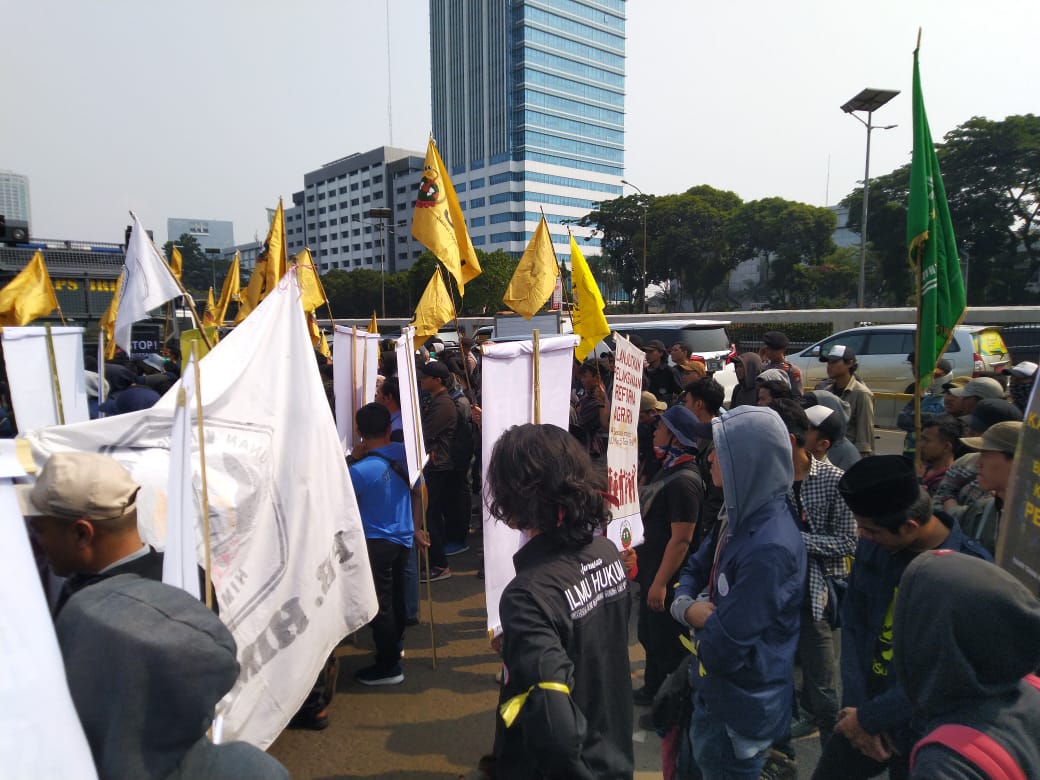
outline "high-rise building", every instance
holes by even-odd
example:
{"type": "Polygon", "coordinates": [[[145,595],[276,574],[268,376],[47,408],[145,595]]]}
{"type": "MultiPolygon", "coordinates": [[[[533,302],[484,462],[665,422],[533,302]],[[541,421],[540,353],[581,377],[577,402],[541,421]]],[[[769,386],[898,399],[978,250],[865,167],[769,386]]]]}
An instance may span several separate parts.
{"type": "Polygon", "coordinates": [[[235,246],[232,221],[202,219],[168,218],[167,223],[168,240],[176,242],[181,235],[188,234],[194,237],[203,251],[213,254],[219,254],[235,246]]]}
{"type": "Polygon", "coordinates": [[[31,208],[30,203],[29,180],[27,176],[4,170],[0,170],[0,215],[4,216],[8,223],[14,221],[23,222],[27,224],[31,223],[31,208]]]}
{"type": "MultiPolygon", "coordinates": [[[[519,256],[527,244],[544,209],[559,258],[569,259],[567,224],[594,209],[595,203],[621,196],[624,165],[625,0],[430,0],[431,36],[431,87],[433,134],[465,210],[473,245],[489,252],[501,249],[519,256]]],[[[597,239],[582,244],[598,255],[597,239]]],[[[590,230],[572,227],[576,236],[589,237],[590,230]]]]}
{"type": "Polygon", "coordinates": [[[423,153],[384,146],[362,153],[356,153],[329,163],[304,175],[304,190],[293,194],[293,205],[285,208],[287,252],[292,255],[309,246],[320,272],[365,268],[392,273],[408,269],[425,248],[411,237],[411,220],[424,162],[423,153]]]}

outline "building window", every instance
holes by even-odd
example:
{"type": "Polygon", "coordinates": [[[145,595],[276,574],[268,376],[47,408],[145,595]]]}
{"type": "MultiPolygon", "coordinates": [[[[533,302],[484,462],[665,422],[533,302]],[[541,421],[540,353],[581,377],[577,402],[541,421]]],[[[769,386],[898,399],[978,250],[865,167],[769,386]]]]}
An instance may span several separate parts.
{"type": "Polygon", "coordinates": [[[350,204],[352,206],[358,206],[360,202],[358,198],[355,198],[351,199],[350,204]]]}
{"type": "Polygon", "coordinates": [[[306,200],[307,200],[308,203],[313,203],[315,199],[313,195],[309,195],[306,200]]]}
{"type": "Polygon", "coordinates": [[[378,200],[382,199],[384,195],[384,191],[380,190],[373,193],[372,197],[377,200],[378,200]]]}
{"type": "Polygon", "coordinates": [[[471,241],[474,246],[481,246],[485,245],[486,241],[485,236],[472,236],[471,241]]]}
{"type": "Polygon", "coordinates": [[[326,228],[327,226],[327,222],[325,221],[319,221],[318,226],[320,228],[326,228]]]}
{"type": "Polygon", "coordinates": [[[361,232],[361,228],[354,228],[351,232],[352,236],[360,236],[361,232]]]}
{"type": "Polygon", "coordinates": [[[474,199],[470,200],[469,205],[473,208],[483,207],[485,204],[485,198],[481,197],[474,199]]]}
{"type": "Polygon", "coordinates": [[[363,203],[367,203],[371,202],[371,196],[369,195],[366,195],[362,196],[362,201],[363,203]]]}
{"type": "Polygon", "coordinates": [[[350,190],[353,191],[357,191],[359,187],[358,183],[355,182],[350,185],[350,190]]]}
{"type": "Polygon", "coordinates": [[[454,186],[457,193],[462,193],[467,191],[467,182],[460,182],[454,186]]]}
{"type": "Polygon", "coordinates": [[[471,227],[481,227],[485,225],[485,217],[475,217],[470,219],[470,223],[471,227]]]}
{"type": "Polygon", "coordinates": [[[311,217],[315,216],[315,209],[309,209],[307,212],[307,216],[311,217]]]}
{"type": "Polygon", "coordinates": [[[324,192],[319,192],[318,195],[318,200],[324,200],[326,197],[326,193],[324,192]]]}
{"type": "Polygon", "coordinates": [[[343,195],[341,194],[346,194],[348,190],[348,186],[343,186],[338,189],[338,194],[343,195]]]}
{"type": "Polygon", "coordinates": [[[473,179],[470,184],[471,189],[477,189],[485,187],[485,178],[479,178],[477,179],[473,179]]]}
{"type": "Polygon", "coordinates": [[[325,214],[327,210],[326,207],[321,207],[318,209],[318,213],[321,214],[325,214]]]}
{"type": "Polygon", "coordinates": [[[383,180],[383,176],[381,175],[376,175],[372,177],[372,183],[375,184],[381,183],[383,180]]]}

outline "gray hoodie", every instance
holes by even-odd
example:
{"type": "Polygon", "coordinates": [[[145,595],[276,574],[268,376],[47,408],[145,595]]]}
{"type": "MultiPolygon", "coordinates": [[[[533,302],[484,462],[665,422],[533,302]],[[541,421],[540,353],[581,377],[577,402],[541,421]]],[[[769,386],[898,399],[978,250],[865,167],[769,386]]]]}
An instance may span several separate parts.
{"type": "Polygon", "coordinates": [[[100,778],[144,780],[255,778],[262,780],[281,780],[289,775],[278,761],[246,742],[212,745],[206,737],[218,701],[230,690],[239,675],[235,641],[217,616],[182,590],[129,574],[104,579],[73,595],[55,622],[71,695],[88,740],[100,778]]]}

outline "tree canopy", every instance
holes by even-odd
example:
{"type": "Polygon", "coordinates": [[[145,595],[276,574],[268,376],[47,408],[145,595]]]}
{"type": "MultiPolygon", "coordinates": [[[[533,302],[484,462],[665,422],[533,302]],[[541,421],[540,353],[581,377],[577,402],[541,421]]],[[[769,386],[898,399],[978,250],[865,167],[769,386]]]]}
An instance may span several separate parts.
{"type": "Polygon", "coordinates": [[[223,281],[229,266],[229,262],[215,255],[210,255],[204,252],[197,239],[189,233],[183,233],[174,241],[167,241],[162,248],[168,262],[172,256],[172,250],[175,245],[179,248],[183,262],[181,281],[184,287],[195,297],[205,299],[211,285],[215,290],[215,294],[219,295],[223,281]]]}

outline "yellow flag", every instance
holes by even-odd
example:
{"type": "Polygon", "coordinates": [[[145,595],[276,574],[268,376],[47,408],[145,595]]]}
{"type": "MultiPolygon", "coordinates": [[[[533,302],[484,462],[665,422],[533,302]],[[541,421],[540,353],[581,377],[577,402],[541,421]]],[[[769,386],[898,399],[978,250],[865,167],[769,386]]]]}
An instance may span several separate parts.
{"type": "Polygon", "coordinates": [[[325,303],[325,299],[321,284],[318,278],[318,273],[309,249],[305,249],[293,257],[297,272],[297,277],[300,288],[302,309],[307,313],[312,313],[325,303]]]}
{"type": "Polygon", "coordinates": [[[372,318],[368,327],[368,333],[373,334],[378,334],[378,326],[376,312],[377,311],[373,310],[372,318]]]}
{"type": "Polygon", "coordinates": [[[503,296],[503,302],[511,309],[527,319],[531,319],[542,307],[554,291],[559,272],[551,237],[544,214],[517,267],[503,296]]]}
{"type": "Polygon", "coordinates": [[[436,334],[442,326],[454,318],[454,308],[448,291],[439,268],[435,268],[433,275],[418,303],[412,323],[416,327],[415,344],[420,345],[429,337],[436,334]]]}
{"type": "Polygon", "coordinates": [[[604,315],[604,303],[599,289],[590,269],[572,234],[570,238],[572,283],[572,323],[574,333],[581,336],[581,341],[575,349],[575,355],[578,360],[584,360],[595,347],[598,341],[606,337],[611,332],[604,315]]]}
{"type": "Polygon", "coordinates": [[[0,326],[22,326],[59,308],[58,302],[41,251],[36,251],[30,261],[0,292],[0,326]]]}
{"type": "Polygon", "coordinates": [[[213,288],[211,286],[208,293],[207,302],[203,318],[204,325],[215,325],[217,321],[216,316],[216,304],[214,298],[213,288]]]}
{"type": "Polygon", "coordinates": [[[313,312],[309,312],[306,316],[312,344],[324,357],[331,358],[331,352],[323,330],[319,326],[313,312]]]}
{"type": "Polygon", "coordinates": [[[105,335],[105,352],[104,356],[105,360],[110,360],[114,358],[116,346],[114,339],[114,330],[122,288],[123,276],[121,274],[117,281],[116,290],[108,307],[99,322],[99,330],[103,331],[105,335]]]}
{"type": "Polygon", "coordinates": [[[235,324],[239,323],[254,309],[258,306],[265,294],[264,287],[266,260],[262,256],[257,259],[245,291],[241,296],[239,309],[235,320],[235,324]]]}
{"type": "MultiPolygon", "coordinates": [[[[211,351],[202,337],[198,329],[182,331],[180,338],[181,362],[181,366],[187,366],[189,358],[191,354],[191,346],[194,341],[198,343],[198,353],[199,360],[211,351]]],[[[219,339],[218,335],[217,326],[206,324],[204,327],[205,332],[211,344],[216,345],[219,339]]]]}
{"type": "Polygon", "coordinates": [[[240,300],[240,255],[237,251],[229,268],[223,284],[220,298],[217,305],[216,316],[216,322],[217,326],[223,326],[229,304],[234,300],[240,300]]]}
{"type": "Polygon", "coordinates": [[[464,284],[479,275],[482,271],[466,227],[466,221],[453,186],[432,137],[430,137],[412,223],[412,235],[437,256],[456,280],[460,295],[464,294],[464,284]]]}
{"type": "Polygon", "coordinates": [[[179,280],[181,280],[183,267],[183,259],[180,250],[175,246],[173,245],[169,264],[172,274],[179,280]]]}
{"type": "Polygon", "coordinates": [[[284,214],[281,198],[280,197],[267,237],[265,254],[267,262],[264,271],[264,286],[263,297],[272,290],[286,272],[287,266],[284,214]]]}

